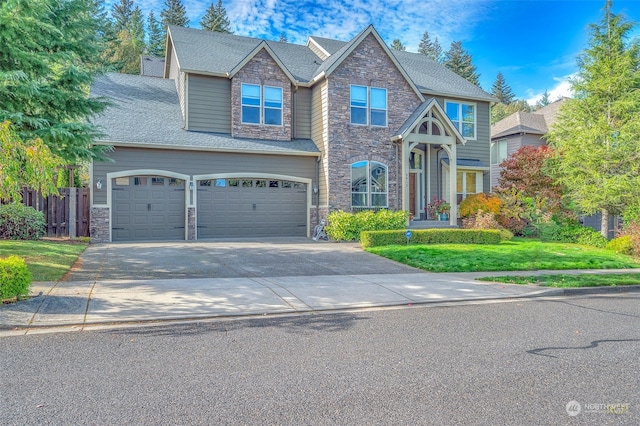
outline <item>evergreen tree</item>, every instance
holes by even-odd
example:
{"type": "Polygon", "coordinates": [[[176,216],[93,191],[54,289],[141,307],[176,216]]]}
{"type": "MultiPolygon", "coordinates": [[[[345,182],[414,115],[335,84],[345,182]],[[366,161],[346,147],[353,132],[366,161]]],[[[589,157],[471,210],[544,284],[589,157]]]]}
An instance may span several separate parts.
{"type": "Polygon", "coordinates": [[[139,74],[140,70],[140,59],[147,49],[145,38],[143,17],[140,9],[137,5],[132,12],[127,26],[116,33],[115,38],[108,43],[103,56],[112,68],[118,72],[132,74],[139,74]]]}
{"type": "Polygon", "coordinates": [[[536,109],[539,109],[548,105],[551,103],[550,96],[549,92],[546,89],[541,98],[541,99],[536,102],[536,109]]]}
{"type": "Polygon", "coordinates": [[[218,0],[217,6],[211,3],[202,19],[201,18],[200,24],[203,29],[216,32],[231,33],[230,26],[230,22],[227,16],[226,11],[222,5],[222,0],[218,0]]]}
{"type": "Polygon", "coordinates": [[[391,44],[390,46],[392,50],[393,49],[399,51],[406,51],[406,48],[399,39],[394,39],[391,44]]]}
{"type": "Polygon", "coordinates": [[[147,47],[147,53],[152,56],[162,57],[165,56],[165,43],[166,35],[162,28],[161,29],[160,23],[156,18],[153,12],[154,11],[150,11],[148,16],[147,25],[148,42],[147,47]]]}
{"type": "Polygon", "coordinates": [[[281,32],[279,38],[279,42],[286,43],[288,43],[288,40],[286,34],[283,32],[281,32]]]}
{"type": "Polygon", "coordinates": [[[612,13],[612,2],[608,0],[604,7],[602,20],[597,24],[590,25],[590,38],[587,49],[578,57],[578,76],[571,81],[575,97],[566,101],[547,139],[558,154],[552,165],[552,169],[559,182],[566,187],[569,195],[585,214],[602,213],[602,234],[606,237],[609,214],[623,213],[625,206],[637,204],[640,182],[640,71],[640,43],[637,39],[628,41],[634,26],[621,16],[612,13]]]}
{"type": "Polygon", "coordinates": [[[132,13],[131,19],[127,28],[131,34],[132,39],[137,47],[142,49],[143,52],[146,48],[145,37],[144,25],[142,13],[141,9],[137,5],[132,13]]]}
{"type": "Polygon", "coordinates": [[[492,86],[492,95],[500,100],[500,102],[506,105],[510,104],[513,100],[515,96],[512,91],[511,87],[507,84],[502,73],[498,72],[496,79],[492,86]]]}
{"type": "Polygon", "coordinates": [[[189,23],[189,19],[186,15],[186,11],[184,6],[181,0],[164,0],[165,8],[160,12],[161,21],[165,30],[167,26],[172,25],[180,26],[184,27],[188,27],[189,23]]]}
{"type": "Polygon", "coordinates": [[[0,99],[0,122],[10,121],[19,139],[30,141],[40,138],[50,148],[53,153],[71,163],[94,157],[106,148],[93,147],[92,141],[98,134],[87,118],[105,109],[106,103],[102,100],[88,97],[88,92],[94,73],[100,66],[99,56],[100,44],[98,39],[99,23],[93,18],[94,4],[85,0],[5,0],[0,3],[0,99]]]}
{"type": "Polygon", "coordinates": [[[112,7],[112,17],[114,28],[114,30],[116,33],[128,27],[130,23],[134,9],[133,4],[133,0],[120,0],[119,3],[114,3],[112,7]]]}
{"type": "Polygon", "coordinates": [[[445,53],[444,66],[474,84],[479,86],[479,74],[476,73],[476,68],[472,62],[472,57],[463,47],[461,41],[454,41],[451,45],[449,50],[445,53]]]}
{"type": "Polygon", "coordinates": [[[522,100],[515,100],[508,104],[508,105],[500,102],[492,105],[491,110],[491,117],[490,121],[491,125],[492,125],[512,114],[516,112],[531,112],[532,110],[530,105],[526,101],[522,100]]]}
{"type": "Polygon", "coordinates": [[[442,48],[439,42],[437,36],[433,42],[430,40],[428,32],[425,31],[421,40],[419,46],[418,52],[425,55],[438,63],[442,63],[442,59],[443,55],[442,48]]]}

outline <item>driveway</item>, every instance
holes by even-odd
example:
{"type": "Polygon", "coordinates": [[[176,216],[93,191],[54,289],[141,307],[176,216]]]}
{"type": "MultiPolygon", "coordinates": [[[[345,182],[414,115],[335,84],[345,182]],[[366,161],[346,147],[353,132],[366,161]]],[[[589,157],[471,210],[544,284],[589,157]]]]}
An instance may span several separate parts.
{"type": "Polygon", "coordinates": [[[211,240],[187,242],[123,243],[98,244],[89,246],[63,281],[172,279],[309,276],[419,273],[419,270],[367,253],[356,243],[315,242],[307,238],[288,238],[280,238],[211,240]]]}

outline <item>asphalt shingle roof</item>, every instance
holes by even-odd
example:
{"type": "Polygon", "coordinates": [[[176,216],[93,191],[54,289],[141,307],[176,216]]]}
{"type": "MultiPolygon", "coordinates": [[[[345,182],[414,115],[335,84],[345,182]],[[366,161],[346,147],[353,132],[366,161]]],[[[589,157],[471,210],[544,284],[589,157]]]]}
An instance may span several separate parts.
{"type": "Polygon", "coordinates": [[[91,97],[106,97],[112,104],[107,110],[92,120],[106,134],[98,142],[114,145],[121,145],[147,147],[151,146],[164,148],[209,150],[246,152],[250,151],[277,154],[305,155],[314,155],[320,151],[310,139],[288,141],[260,140],[234,138],[227,134],[187,131],[181,128],[182,118],[174,80],[140,76],[112,73],[101,76],[91,86],[91,97]]]}
{"type": "MultiPolygon", "coordinates": [[[[180,27],[170,26],[169,29],[181,70],[225,75],[246,58],[263,40],[253,38],[180,27]]],[[[393,55],[419,90],[428,94],[491,101],[495,101],[493,96],[422,54],[392,50],[393,55]]],[[[329,68],[337,61],[341,60],[344,53],[368,27],[348,42],[316,37],[311,37],[332,55],[324,61],[316,55],[305,45],[300,45],[270,41],[266,42],[289,72],[301,83],[309,83],[313,78],[329,68]]]]}
{"type": "Polygon", "coordinates": [[[562,105],[567,99],[563,98],[544,107],[532,113],[522,112],[517,112],[508,116],[494,124],[491,129],[491,138],[498,138],[519,133],[538,134],[542,136],[549,132],[551,125],[553,124],[562,105]]]}
{"type": "Polygon", "coordinates": [[[165,57],[141,56],[141,70],[140,74],[145,76],[158,77],[162,78],[164,76],[165,64],[165,57]]]}

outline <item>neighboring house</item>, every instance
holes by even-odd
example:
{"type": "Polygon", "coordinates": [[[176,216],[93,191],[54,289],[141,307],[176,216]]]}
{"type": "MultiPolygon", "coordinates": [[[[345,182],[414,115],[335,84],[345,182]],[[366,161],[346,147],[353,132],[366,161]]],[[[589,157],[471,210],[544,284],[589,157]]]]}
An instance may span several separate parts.
{"type": "Polygon", "coordinates": [[[141,56],[141,64],[140,75],[144,76],[157,77],[161,78],[164,77],[165,65],[165,57],[141,56]]]}
{"type": "MultiPolygon", "coordinates": [[[[309,236],[317,223],[335,209],[350,211],[384,208],[410,210],[416,217],[433,196],[459,201],[468,194],[489,191],[490,128],[489,119],[492,96],[423,55],[390,50],[372,25],[347,42],[310,36],[306,45],[275,42],[227,34],[169,26],[163,79],[108,73],[93,84],[91,95],[109,98],[113,105],[94,120],[107,135],[96,142],[115,147],[108,155],[110,161],[92,163],[92,241],[164,240],[254,236],[309,236]]],[[[457,203],[453,203],[451,224],[455,226],[457,203]]]]}
{"type": "Polygon", "coordinates": [[[567,98],[563,98],[535,111],[531,113],[523,112],[517,112],[508,116],[494,124],[491,128],[491,188],[497,185],[501,170],[500,164],[511,155],[524,146],[530,146],[537,147],[546,144],[545,136],[550,129],[556,118],[561,106],[567,98]]]}

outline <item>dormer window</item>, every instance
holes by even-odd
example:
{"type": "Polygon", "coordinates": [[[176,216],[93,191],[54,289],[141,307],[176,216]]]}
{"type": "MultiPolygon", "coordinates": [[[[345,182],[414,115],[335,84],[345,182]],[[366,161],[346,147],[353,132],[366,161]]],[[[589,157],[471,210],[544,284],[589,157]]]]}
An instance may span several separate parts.
{"type": "Polygon", "coordinates": [[[377,126],[382,127],[386,127],[387,123],[387,90],[383,88],[379,88],[355,85],[351,85],[350,93],[351,121],[352,124],[377,126]]]}
{"type": "Polygon", "coordinates": [[[241,88],[242,93],[241,96],[242,116],[241,120],[243,124],[260,124],[282,126],[283,89],[279,87],[265,86],[242,83],[241,88]]]}

